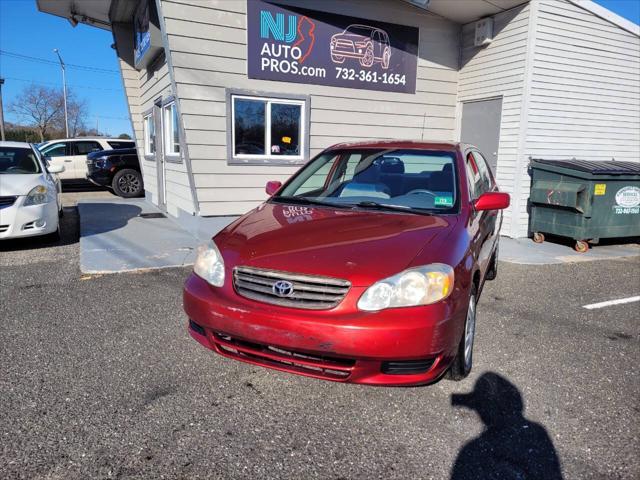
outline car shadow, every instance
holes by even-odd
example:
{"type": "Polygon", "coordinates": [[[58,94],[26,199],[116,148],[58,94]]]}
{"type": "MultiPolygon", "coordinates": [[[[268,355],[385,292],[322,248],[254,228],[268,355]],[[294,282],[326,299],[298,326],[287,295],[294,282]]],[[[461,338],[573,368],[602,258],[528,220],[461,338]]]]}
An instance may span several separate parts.
{"type": "Polygon", "coordinates": [[[484,374],[478,379],[472,392],[465,394],[451,394],[451,405],[475,410],[484,424],[484,431],[476,438],[465,444],[459,452],[451,472],[451,480],[487,479],[524,480],[542,479],[549,480],[559,480],[563,478],[559,459],[550,437],[545,428],[539,424],[526,419],[523,415],[523,399],[518,388],[502,376],[492,372],[484,374]]]}

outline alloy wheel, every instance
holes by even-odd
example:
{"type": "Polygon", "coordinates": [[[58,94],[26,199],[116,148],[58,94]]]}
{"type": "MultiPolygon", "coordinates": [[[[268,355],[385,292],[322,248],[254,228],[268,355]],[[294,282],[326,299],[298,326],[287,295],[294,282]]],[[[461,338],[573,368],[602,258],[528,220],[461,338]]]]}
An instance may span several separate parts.
{"type": "Polygon", "coordinates": [[[118,186],[122,192],[126,193],[131,194],[138,192],[140,188],[140,182],[137,176],[133,174],[126,174],[118,179],[118,186]]]}
{"type": "Polygon", "coordinates": [[[465,370],[469,370],[471,368],[473,347],[475,330],[476,316],[476,306],[475,295],[472,295],[470,298],[465,327],[464,350],[464,362],[465,370]]]}

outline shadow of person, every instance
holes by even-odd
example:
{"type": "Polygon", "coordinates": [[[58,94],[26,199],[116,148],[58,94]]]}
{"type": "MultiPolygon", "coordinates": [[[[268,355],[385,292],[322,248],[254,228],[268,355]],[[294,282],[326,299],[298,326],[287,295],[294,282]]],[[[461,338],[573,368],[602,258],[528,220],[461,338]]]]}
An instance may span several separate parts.
{"type": "Polygon", "coordinates": [[[451,405],[469,408],[477,412],[485,426],[484,433],[467,443],[459,452],[451,473],[451,480],[481,479],[486,480],[527,480],[538,479],[551,480],[562,479],[560,463],[551,439],[543,426],[528,420],[523,416],[523,401],[519,389],[505,378],[495,373],[489,372],[484,374],[478,379],[472,392],[467,394],[452,394],[451,405]]]}

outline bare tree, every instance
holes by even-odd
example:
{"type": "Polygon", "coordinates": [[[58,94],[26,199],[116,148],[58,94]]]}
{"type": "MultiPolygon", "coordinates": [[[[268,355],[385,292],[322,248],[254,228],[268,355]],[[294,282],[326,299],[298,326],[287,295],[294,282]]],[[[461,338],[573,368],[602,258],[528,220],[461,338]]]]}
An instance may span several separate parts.
{"type": "MultiPolygon", "coordinates": [[[[87,129],[86,122],[88,107],[87,101],[77,96],[74,91],[67,89],[67,102],[69,134],[72,138],[78,136],[83,131],[87,129]]],[[[61,111],[54,119],[53,123],[56,129],[63,131],[65,130],[64,120],[64,111],[61,111]]]]}
{"type": "Polygon", "coordinates": [[[61,93],[57,89],[33,84],[25,87],[9,106],[9,110],[21,119],[37,130],[40,137],[40,141],[44,141],[47,133],[54,125],[58,116],[63,112],[63,101],[61,93]]]}

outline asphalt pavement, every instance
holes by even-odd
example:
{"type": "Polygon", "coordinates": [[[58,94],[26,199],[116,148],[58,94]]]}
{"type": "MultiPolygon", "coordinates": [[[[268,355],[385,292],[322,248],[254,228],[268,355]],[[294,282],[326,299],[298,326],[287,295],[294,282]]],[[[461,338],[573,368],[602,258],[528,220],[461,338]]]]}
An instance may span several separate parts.
{"type": "Polygon", "coordinates": [[[62,242],[47,246],[36,240],[0,243],[0,478],[58,479],[129,478],[298,479],[454,479],[494,478],[543,479],[553,478],[578,479],[635,479],[640,477],[639,302],[588,310],[583,305],[640,294],[640,262],[637,258],[560,265],[530,266],[501,263],[497,281],[487,283],[479,305],[474,372],[463,382],[442,381],[432,386],[413,388],[385,388],[338,384],[264,369],[216,356],[189,338],[181,305],[181,287],[189,268],[106,275],[82,275],[79,270],[78,221],[72,198],[67,193],[62,242]]]}

